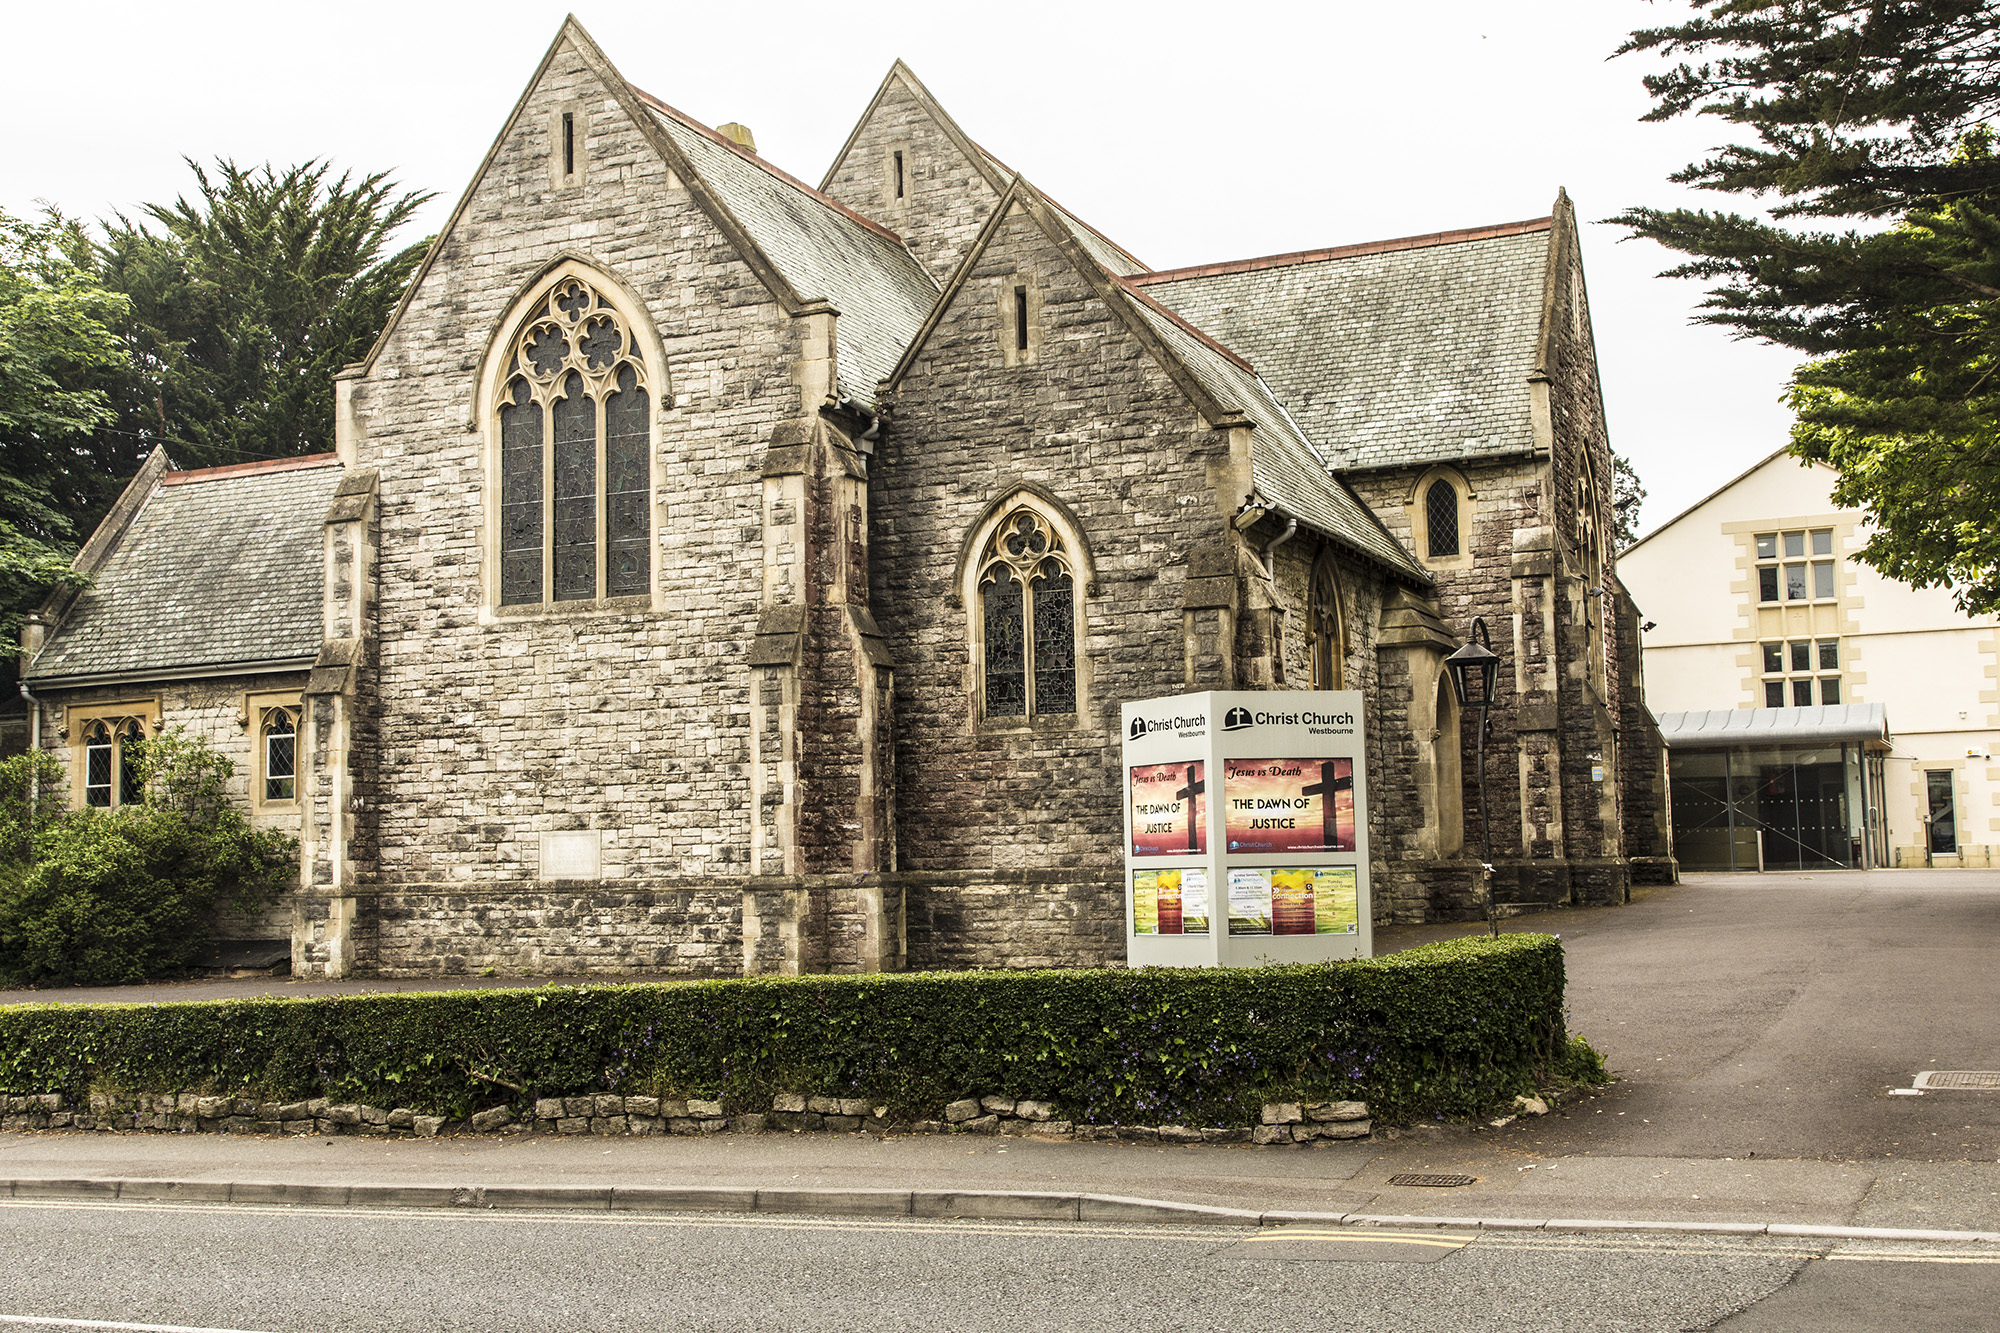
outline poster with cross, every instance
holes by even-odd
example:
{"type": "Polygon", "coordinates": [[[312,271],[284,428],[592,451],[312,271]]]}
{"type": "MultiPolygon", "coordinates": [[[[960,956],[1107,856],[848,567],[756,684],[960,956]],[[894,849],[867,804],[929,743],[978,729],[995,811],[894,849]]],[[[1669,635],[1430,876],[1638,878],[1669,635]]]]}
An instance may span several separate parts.
{"type": "Polygon", "coordinates": [[[1207,851],[1206,763],[1198,761],[1133,767],[1129,772],[1131,854],[1136,856],[1189,855],[1207,851]]]}
{"type": "Polygon", "coordinates": [[[1307,853],[1355,850],[1355,833],[1353,759],[1347,758],[1225,759],[1224,775],[1227,846],[1232,852],[1307,853]]]}

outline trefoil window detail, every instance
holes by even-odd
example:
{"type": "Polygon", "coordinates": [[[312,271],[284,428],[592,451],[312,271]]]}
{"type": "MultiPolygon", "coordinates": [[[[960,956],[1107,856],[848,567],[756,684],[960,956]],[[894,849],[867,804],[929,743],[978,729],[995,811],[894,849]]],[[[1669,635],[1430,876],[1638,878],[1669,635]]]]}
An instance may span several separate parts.
{"type": "Polygon", "coordinates": [[[503,605],[529,605],[649,594],[651,590],[649,428],[651,402],[645,360],[625,319],[584,281],[571,277],[557,283],[517,332],[497,406],[500,473],[498,601],[503,605]]]}
{"type": "Polygon", "coordinates": [[[1075,576],[1063,541],[1040,514],[1025,506],[1012,512],[999,526],[982,555],[977,583],[983,644],[983,706],[987,717],[1022,717],[1076,712],[1076,639],[1075,576]]]}

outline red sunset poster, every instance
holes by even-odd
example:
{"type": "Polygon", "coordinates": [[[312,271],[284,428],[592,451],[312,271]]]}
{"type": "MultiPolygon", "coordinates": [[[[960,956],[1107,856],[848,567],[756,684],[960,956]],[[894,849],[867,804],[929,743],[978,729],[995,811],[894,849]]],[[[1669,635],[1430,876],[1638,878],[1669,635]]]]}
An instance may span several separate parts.
{"type": "Polygon", "coordinates": [[[1257,853],[1307,853],[1356,850],[1352,759],[1224,759],[1226,834],[1230,851],[1257,853]]]}
{"type": "Polygon", "coordinates": [[[1136,856],[1201,854],[1207,851],[1207,809],[1205,763],[1198,761],[1131,767],[1130,774],[1132,855],[1136,856]]]}

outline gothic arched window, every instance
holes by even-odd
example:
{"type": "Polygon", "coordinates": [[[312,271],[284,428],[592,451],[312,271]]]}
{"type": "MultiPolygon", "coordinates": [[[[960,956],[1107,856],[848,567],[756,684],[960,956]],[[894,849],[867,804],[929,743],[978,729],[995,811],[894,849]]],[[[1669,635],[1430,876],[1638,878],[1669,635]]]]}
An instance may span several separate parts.
{"type": "Polygon", "coordinates": [[[263,800],[267,802],[290,801],[295,799],[297,720],[297,711],[291,708],[277,707],[264,710],[261,732],[263,800]]]}
{"type": "Polygon", "coordinates": [[[508,346],[509,363],[498,395],[499,487],[498,601],[503,605],[525,605],[643,595],[651,592],[650,399],[647,365],[628,320],[582,278],[561,278],[533,307],[508,346]]]}
{"type": "Polygon", "coordinates": [[[1344,690],[1345,624],[1338,583],[1331,558],[1323,552],[1314,564],[1309,585],[1307,609],[1307,633],[1311,662],[1311,688],[1318,690],[1344,690]]]}
{"type": "Polygon", "coordinates": [[[1076,663],[1076,575],[1063,539],[1041,513],[1025,506],[1012,510],[993,533],[980,558],[975,586],[982,647],[982,708],[986,717],[1015,717],[1074,713],[1077,708],[1076,663]]]}
{"type": "Polygon", "coordinates": [[[139,759],[145,729],[138,718],[95,718],[83,725],[84,789],[85,806],[108,808],[139,802],[144,791],[139,759]]]}
{"type": "Polygon", "coordinates": [[[1449,479],[1440,477],[1427,488],[1425,499],[1428,555],[1433,558],[1457,556],[1460,552],[1459,494],[1449,479]]]}
{"type": "Polygon", "coordinates": [[[1587,455],[1580,457],[1576,477],[1574,532],[1578,555],[1586,578],[1594,587],[1602,575],[1603,563],[1601,502],[1592,462],[1587,455]]]}

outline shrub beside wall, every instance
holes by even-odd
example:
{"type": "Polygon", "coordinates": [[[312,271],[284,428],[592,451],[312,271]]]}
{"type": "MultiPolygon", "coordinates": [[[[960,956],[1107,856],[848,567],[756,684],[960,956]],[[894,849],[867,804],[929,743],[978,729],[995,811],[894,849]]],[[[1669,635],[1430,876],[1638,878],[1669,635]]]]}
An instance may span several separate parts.
{"type": "Polygon", "coordinates": [[[1564,958],[1558,941],[1543,934],[1441,943],[1373,960],[1252,970],[1134,969],[759,978],[673,984],[138,1005],[0,1007],[0,1091],[61,1094],[79,1105],[92,1093],[182,1093],[391,1106],[454,1119],[504,1103],[525,1120],[537,1099],[612,1094],[719,1100],[727,1113],[768,1110],[780,1092],[866,1099],[907,1120],[933,1118],[952,1100],[988,1092],[1041,1099],[1076,1124],[1254,1124],[1265,1101],[1365,1100],[1381,1119],[1476,1114],[1532,1088],[1571,1060],[1563,1023],[1564,958]]]}

